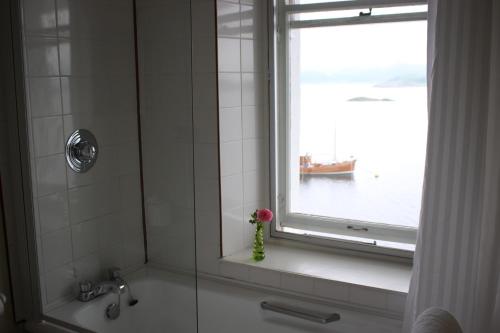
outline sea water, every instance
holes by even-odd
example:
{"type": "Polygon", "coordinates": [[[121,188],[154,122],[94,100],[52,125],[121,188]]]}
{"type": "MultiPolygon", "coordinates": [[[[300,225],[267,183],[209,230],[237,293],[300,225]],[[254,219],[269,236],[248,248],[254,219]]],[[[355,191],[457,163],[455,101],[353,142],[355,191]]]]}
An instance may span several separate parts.
{"type": "Polygon", "coordinates": [[[310,154],[315,162],[327,163],[355,158],[357,162],[355,172],[351,175],[324,176],[314,175],[300,177],[297,193],[292,194],[291,207],[292,212],[416,227],[419,219],[425,162],[427,130],[427,91],[425,86],[358,84],[302,84],[300,91],[300,113],[299,150],[301,155],[310,154]]]}

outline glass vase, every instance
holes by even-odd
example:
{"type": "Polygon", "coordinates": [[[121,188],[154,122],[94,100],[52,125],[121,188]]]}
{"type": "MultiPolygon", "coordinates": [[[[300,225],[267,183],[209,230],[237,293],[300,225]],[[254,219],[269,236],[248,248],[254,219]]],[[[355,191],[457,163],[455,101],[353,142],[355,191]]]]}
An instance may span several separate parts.
{"type": "Polygon", "coordinates": [[[265,258],[264,247],[264,226],[262,222],[256,222],[256,227],[255,238],[253,246],[253,251],[252,256],[255,261],[261,261],[265,258]]]}

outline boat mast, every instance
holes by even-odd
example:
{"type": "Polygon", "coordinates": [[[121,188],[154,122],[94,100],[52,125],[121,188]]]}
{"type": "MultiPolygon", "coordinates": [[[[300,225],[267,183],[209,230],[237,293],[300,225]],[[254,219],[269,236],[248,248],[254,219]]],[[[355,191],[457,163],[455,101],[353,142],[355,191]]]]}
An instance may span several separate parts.
{"type": "Polygon", "coordinates": [[[333,162],[336,163],[337,161],[337,151],[336,147],[337,141],[337,113],[335,109],[333,111],[334,124],[333,129],[333,162]]]}

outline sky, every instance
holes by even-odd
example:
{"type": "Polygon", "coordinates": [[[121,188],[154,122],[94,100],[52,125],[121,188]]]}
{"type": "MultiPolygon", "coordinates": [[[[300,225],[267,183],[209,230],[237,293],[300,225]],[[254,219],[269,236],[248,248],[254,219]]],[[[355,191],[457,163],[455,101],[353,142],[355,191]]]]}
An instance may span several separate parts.
{"type": "Polygon", "coordinates": [[[370,68],[384,68],[396,65],[421,65],[425,67],[426,53],[426,21],[407,22],[384,24],[379,24],[301,29],[300,35],[301,56],[301,72],[328,72],[333,73],[347,69],[370,68]]]}

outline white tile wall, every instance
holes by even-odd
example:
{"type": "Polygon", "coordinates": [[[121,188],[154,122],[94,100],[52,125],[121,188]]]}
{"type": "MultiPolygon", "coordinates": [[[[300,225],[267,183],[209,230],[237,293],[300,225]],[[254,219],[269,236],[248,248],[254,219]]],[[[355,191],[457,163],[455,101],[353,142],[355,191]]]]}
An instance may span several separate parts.
{"type": "Polygon", "coordinates": [[[269,206],[268,146],[269,142],[269,129],[268,125],[269,109],[267,102],[267,83],[266,76],[267,52],[266,47],[267,5],[265,1],[254,2],[217,0],[217,14],[219,101],[219,118],[222,210],[223,255],[229,255],[251,245],[253,236],[253,229],[248,224],[248,215],[256,209],[269,206]],[[236,218],[233,213],[241,211],[243,216],[236,218]]]}
{"type": "Polygon", "coordinates": [[[56,2],[55,0],[23,0],[24,20],[24,28],[26,33],[30,35],[49,36],[57,36],[56,16],[56,12],[55,8],[56,2]]]}
{"type": "Polygon", "coordinates": [[[220,265],[220,274],[226,277],[227,277],[239,280],[245,281],[249,279],[249,268],[245,266],[236,264],[229,262],[221,262],[220,265]]]}
{"type": "Polygon", "coordinates": [[[61,79],[62,98],[63,108],[65,114],[94,113],[98,113],[105,112],[107,107],[106,88],[105,80],[93,80],[88,77],[62,77],[61,79]]]}
{"type": "Polygon", "coordinates": [[[102,258],[98,252],[81,257],[73,262],[73,268],[76,276],[80,277],[81,279],[93,281],[97,280],[101,275],[101,266],[102,268],[101,262],[102,258]]]}
{"type": "Polygon", "coordinates": [[[58,44],[58,38],[34,37],[36,36],[31,37],[27,36],[25,42],[26,49],[25,55],[26,57],[25,62],[27,65],[27,70],[31,77],[44,76],[55,76],[59,75],[58,44]]]}
{"type": "Polygon", "coordinates": [[[72,264],[60,266],[46,273],[44,278],[45,284],[46,300],[49,304],[58,300],[64,295],[70,295],[75,293],[75,289],[74,286],[77,281],[75,275],[74,268],[72,264]]]}
{"type": "Polygon", "coordinates": [[[99,234],[99,226],[96,220],[91,220],[76,225],[71,227],[71,237],[73,241],[73,258],[80,259],[99,250],[99,238],[95,236],[99,234]]]}
{"type": "Polygon", "coordinates": [[[95,1],[65,0],[22,0],[27,98],[32,157],[31,162],[34,179],[35,218],[38,232],[40,264],[44,309],[48,309],[67,297],[74,295],[76,283],[83,279],[104,277],[104,271],[111,266],[131,270],[144,262],[144,247],[142,235],[141,197],[120,194],[140,193],[136,103],[132,3],[119,0],[95,1]],[[64,144],[71,132],[79,128],[89,129],[96,135],[99,145],[99,158],[94,169],[85,174],[76,174],[65,165],[64,144]]]}
{"type": "Polygon", "coordinates": [[[240,173],[243,167],[243,155],[242,146],[240,141],[233,141],[231,142],[225,142],[221,143],[221,158],[220,156],[221,164],[221,176],[228,176],[240,173]]]}
{"type": "Polygon", "coordinates": [[[33,137],[35,153],[37,157],[52,155],[64,152],[63,125],[63,119],[60,117],[50,117],[36,118],[32,120],[33,137]]]}
{"type": "Polygon", "coordinates": [[[268,121],[268,115],[263,108],[259,108],[254,106],[246,106],[242,108],[242,126],[243,124],[242,132],[244,139],[254,139],[266,137],[268,128],[269,128],[268,121]]]}
{"type": "Polygon", "coordinates": [[[66,189],[66,176],[65,159],[63,154],[59,154],[50,156],[38,158],[36,161],[37,166],[36,171],[38,194],[40,196],[63,191],[66,189]]]}
{"type": "Polygon", "coordinates": [[[238,0],[232,1],[221,1],[217,0],[217,33],[218,37],[232,37],[239,38],[241,34],[240,25],[241,27],[240,9],[240,5],[238,0]]]}
{"type": "Polygon", "coordinates": [[[232,108],[222,108],[219,114],[220,130],[220,139],[221,143],[225,143],[231,141],[241,141],[242,135],[242,118],[241,107],[236,107],[232,108]]]}
{"type": "Polygon", "coordinates": [[[244,202],[243,193],[243,173],[233,175],[229,176],[221,177],[221,199],[222,213],[224,216],[224,211],[233,209],[238,207],[242,207],[244,202]]]}
{"type": "Polygon", "coordinates": [[[219,97],[219,107],[223,109],[226,108],[230,108],[241,107],[241,73],[225,73],[219,72],[218,78],[219,90],[218,89],[219,97]]]}
{"type": "Polygon", "coordinates": [[[42,249],[44,269],[45,272],[48,272],[58,267],[68,263],[72,261],[72,254],[71,233],[69,228],[65,228],[54,232],[46,234],[42,236],[42,249]]]}
{"type": "Polygon", "coordinates": [[[281,285],[281,277],[280,273],[275,271],[263,269],[255,268],[251,268],[249,274],[249,281],[256,284],[273,287],[279,288],[281,285]]]}
{"type": "Polygon", "coordinates": [[[406,305],[406,301],[407,295],[402,293],[391,293],[387,295],[387,308],[392,311],[396,312],[400,312],[404,311],[406,305]]]}
{"type": "Polygon", "coordinates": [[[334,282],[333,281],[317,279],[314,284],[314,288],[313,292],[315,296],[324,297],[347,302],[349,301],[349,287],[345,284],[334,282]]]}
{"type": "Polygon", "coordinates": [[[43,234],[69,226],[69,209],[67,192],[64,191],[44,196],[38,198],[38,203],[39,221],[42,235],[43,234]]]}
{"type": "Polygon", "coordinates": [[[308,277],[294,274],[281,274],[281,287],[284,289],[306,294],[312,294],[314,287],[314,281],[308,277]]]}
{"type": "Polygon", "coordinates": [[[223,248],[225,252],[230,252],[239,250],[242,246],[244,233],[243,228],[243,208],[240,204],[239,206],[232,208],[222,208],[222,240],[223,248]]]}
{"type": "MultiPolygon", "coordinates": [[[[224,259],[220,261],[220,270],[218,274],[226,278],[238,280],[244,285],[251,283],[264,287],[270,287],[274,290],[283,291],[288,294],[306,296],[309,300],[317,299],[322,301],[333,302],[337,304],[348,304],[351,309],[359,308],[360,312],[355,315],[359,316],[368,309],[375,310],[393,317],[402,319],[406,297],[405,293],[394,292],[365,287],[347,283],[342,283],[321,279],[316,277],[293,274],[286,272],[259,267],[254,262],[247,264],[224,259]]],[[[269,295],[267,288],[262,292],[269,295]]],[[[201,311],[206,311],[206,308],[200,308],[201,311]]],[[[202,295],[200,299],[204,299],[202,295]]]]}
{"type": "MultiPolygon", "coordinates": [[[[204,272],[291,292],[387,311],[400,314],[404,306],[406,294],[359,286],[354,283],[337,282],[326,278],[313,277],[312,265],[305,265],[311,258],[297,256],[298,261],[306,263],[299,268],[303,275],[289,269],[278,270],[259,267],[255,263],[248,265],[250,251],[244,249],[251,246],[255,230],[248,222],[248,217],[256,208],[269,206],[269,114],[267,90],[267,23],[266,12],[267,1],[243,0],[215,0],[217,10],[218,86],[220,170],[222,233],[222,255],[227,256],[238,252],[237,256],[242,255],[242,264],[230,260],[217,260],[217,243],[210,241],[217,236],[218,230],[216,210],[210,208],[216,206],[216,200],[210,200],[210,194],[214,197],[216,192],[208,192],[209,183],[195,181],[198,189],[197,207],[203,207],[209,213],[197,216],[198,271],[204,272]]],[[[331,276],[340,281],[356,280],[355,276],[331,276]]],[[[270,256],[264,261],[271,265],[277,259],[270,256]]],[[[350,260],[346,256],[338,265],[348,265],[350,260]]],[[[207,131],[206,127],[196,129],[195,115],[195,133],[207,131]]],[[[210,88],[207,80],[201,87],[210,88]]],[[[326,271],[331,268],[323,267],[319,271],[326,271]]],[[[287,265],[276,262],[274,266],[287,265]]],[[[202,161],[209,160],[205,154],[202,161]]],[[[198,47],[206,47],[202,42],[198,47]]]]}
{"type": "Polygon", "coordinates": [[[111,213],[118,209],[117,203],[119,194],[118,184],[116,179],[104,183],[78,187],[69,190],[69,194],[70,216],[72,224],[77,224],[87,220],[111,213]]]}
{"type": "Polygon", "coordinates": [[[219,274],[225,277],[239,280],[245,283],[253,283],[263,286],[272,287],[293,294],[298,293],[313,298],[318,298],[348,304],[355,307],[376,309],[394,316],[401,316],[403,312],[406,298],[406,292],[409,282],[410,269],[404,265],[376,262],[361,258],[329,254],[279,245],[267,244],[267,256],[264,261],[257,263],[250,258],[248,249],[241,251],[234,255],[225,258],[219,262],[220,267],[219,274]],[[339,278],[340,275],[350,275],[345,279],[339,278]],[[387,280],[379,281],[387,276],[387,280]],[[378,267],[384,267],[381,272],[378,267]],[[345,266],[346,261],[351,264],[345,266]],[[394,283],[397,279],[400,284],[394,283]],[[359,279],[361,275],[363,280],[359,279]]]}
{"type": "Polygon", "coordinates": [[[351,288],[350,293],[349,302],[353,303],[371,306],[376,307],[387,308],[387,292],[381,291],[365,288],[351,288]]]}
{"type": "Polygon", "coordinates": [[[29,78],[30,94],[30,104],[33,117],[39,117],[60,115],[62,114],[61,95],[61,89],[60,78],[56,77],[45,77],[41,78],[29,78]]]}

